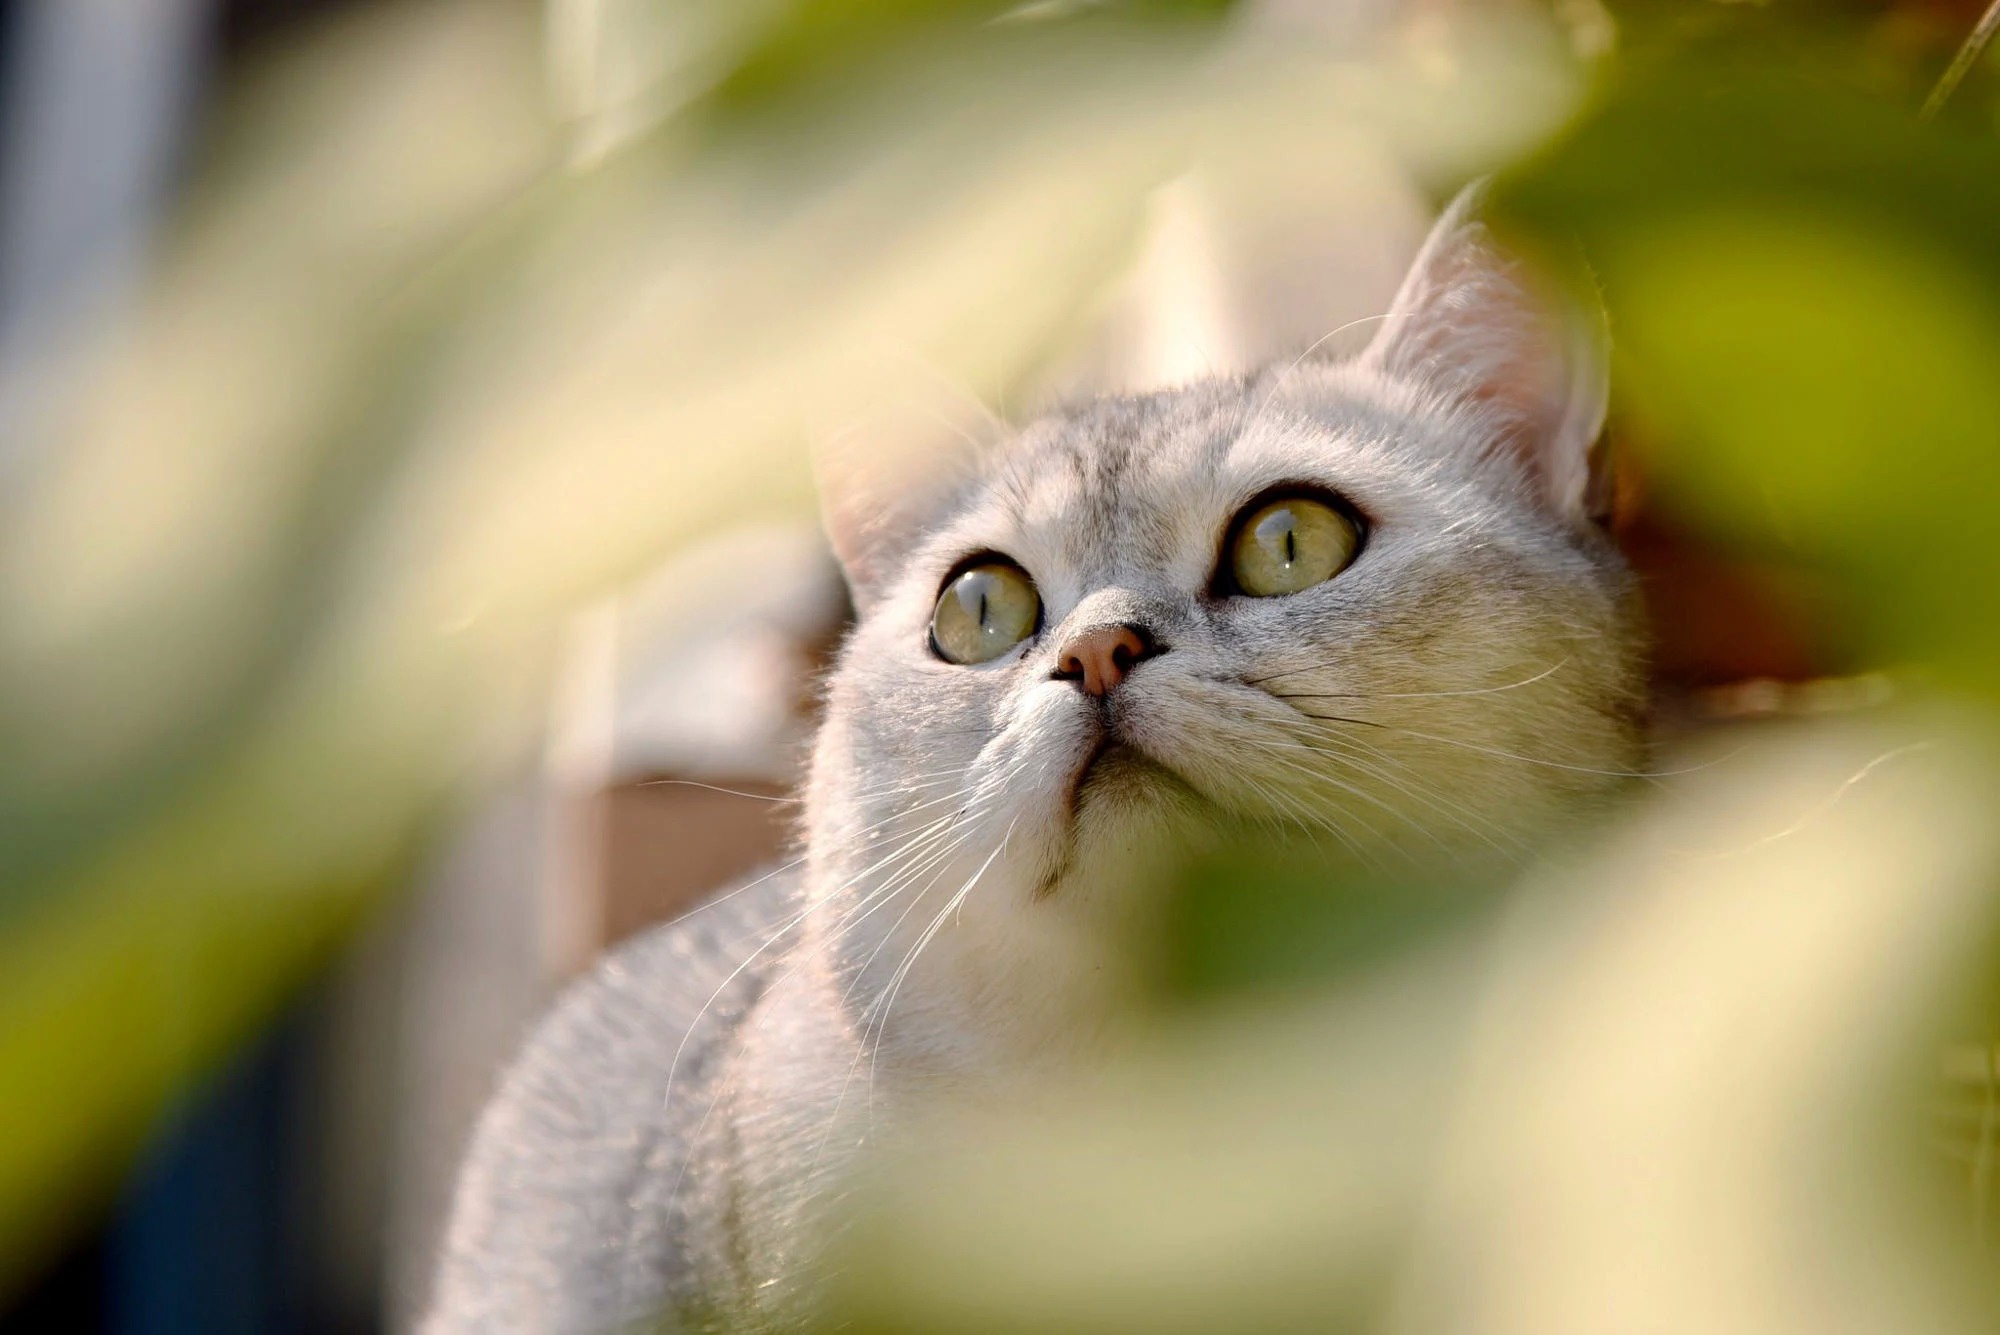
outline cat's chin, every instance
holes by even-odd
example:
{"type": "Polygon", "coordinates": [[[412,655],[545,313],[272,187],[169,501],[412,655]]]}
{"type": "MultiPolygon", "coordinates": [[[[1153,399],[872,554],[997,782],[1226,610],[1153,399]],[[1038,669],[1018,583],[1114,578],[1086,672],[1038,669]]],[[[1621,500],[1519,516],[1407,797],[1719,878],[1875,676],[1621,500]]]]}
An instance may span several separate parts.
{"type": "Polygon", "coordinates": [[[1187,843],[1212,822],[1206,801],[1171,768],[1128,743],[1108,736],[1096,743],[1077,769],[1069,785],[1059,823],[1051,833],[1053,846],[1037,886],[1036,899],[1083,894],[1096,901],[1131,899],[1128,882],[1154,880],[1160,854],[1187,843]]]}

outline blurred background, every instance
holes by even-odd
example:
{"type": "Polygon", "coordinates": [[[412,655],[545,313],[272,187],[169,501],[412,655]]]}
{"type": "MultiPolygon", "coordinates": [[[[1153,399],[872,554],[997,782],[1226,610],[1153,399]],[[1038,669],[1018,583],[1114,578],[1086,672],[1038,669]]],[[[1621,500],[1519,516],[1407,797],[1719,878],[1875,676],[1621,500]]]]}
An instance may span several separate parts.
{"type": "Polygon", "coordinates": [[[869,1330],[1991,1330],[1997,939],[1993,707],[2000,678],[2000,93],[1977,0],[1518,0],[4,0],[0,49],[0,1331],[337,1332],[406,1329],[419,1313],[462,1137],[527,1022],[602,949],[784,850],[815,688],[850,610],[814,518],[808,447],[831,440],[913,449],[1077,393],[1143,388],[1282,358],[1383,307],[1440,202],[1471,176],[1497,172],[1496,217],[1525,251],[1582,243],[1607,296],[1617,348],[1618,537],[1642,576],[1655,638],[1659,771],[1592,836],[1511,887],[1330,886],[1246,853],[1191,869],[1175,897],[1153,1041],[1087,1092],[943,1134],[865,1196],[827,1325],[869,1330]]]}

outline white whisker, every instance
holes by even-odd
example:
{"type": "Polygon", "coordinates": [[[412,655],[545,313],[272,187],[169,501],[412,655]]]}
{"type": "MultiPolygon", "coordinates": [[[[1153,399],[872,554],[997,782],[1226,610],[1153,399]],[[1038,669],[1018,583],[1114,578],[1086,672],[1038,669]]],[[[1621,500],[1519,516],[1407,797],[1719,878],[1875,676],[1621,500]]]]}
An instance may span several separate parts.
{"type": "MultiPolygon", "coordinates": [[[[1409,692],[1270,692],[1274,697],[1285,700],[1300,699],[1352,699],[1369,700],[1446,698],[1484,696],[1518,689],[1543,681],[1569,663],[1570,659],[1564,659],[1527,678],[1497,686],[1470,689],[1409,692]]],[[[1295,672],[1278,675],[1297,675],[1295,672]]]]}

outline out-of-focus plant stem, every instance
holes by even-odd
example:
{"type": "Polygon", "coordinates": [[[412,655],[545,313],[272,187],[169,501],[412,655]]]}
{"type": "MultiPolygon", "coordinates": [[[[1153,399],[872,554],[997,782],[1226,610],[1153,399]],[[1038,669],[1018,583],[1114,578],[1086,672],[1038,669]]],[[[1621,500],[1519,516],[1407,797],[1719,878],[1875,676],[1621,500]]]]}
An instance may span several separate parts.
{"type": "Polygon", "coordinates": [[[2000,0],[1993,0],[1983,14],[1926,100],[1921,115],[1927,120],[1935,116],[1983,54],[2000,27],[2000,0]]]}

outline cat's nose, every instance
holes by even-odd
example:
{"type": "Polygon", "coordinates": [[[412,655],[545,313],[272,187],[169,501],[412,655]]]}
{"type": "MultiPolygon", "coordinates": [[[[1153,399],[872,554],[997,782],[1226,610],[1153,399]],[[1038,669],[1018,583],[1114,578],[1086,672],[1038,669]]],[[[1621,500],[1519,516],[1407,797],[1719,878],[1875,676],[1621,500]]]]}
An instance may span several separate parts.
{"type": "Polygon", "coordinates": [[[1140,626],[1124,623],[1091,626],[1077,632],[1062,647],[1057,656],[1056,678],[1071,681],[1089,696],[1101,698],[1124,679],[1136,663],[1158,652],[1152,637],[1140,626]]]}

